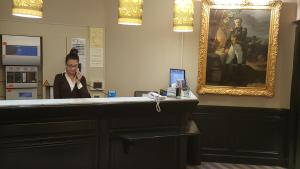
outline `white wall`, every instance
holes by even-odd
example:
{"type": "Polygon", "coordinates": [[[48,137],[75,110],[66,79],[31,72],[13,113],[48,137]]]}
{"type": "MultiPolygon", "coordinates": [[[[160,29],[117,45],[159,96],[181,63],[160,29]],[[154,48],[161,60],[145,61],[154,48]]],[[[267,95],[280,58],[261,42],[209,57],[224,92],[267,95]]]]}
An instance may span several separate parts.
{"type": "MultiPolygon", "coordinates": [[[[181,65],[180,58],[182,49],[181,42],[181,34],[172,32],[172,18],[173,0],[144,0],[144,6],[143,25],[138,27],[124,26],[117,24],[117,9],[118,5],[117,0],[106,0],[106,47],[106,80],[108,88],[117,89],[119,96],[132,96],[135,90],[154,90],[165,89],[168,84],[168,74],[169,68],[179,68],[181,65]]],[[[200,104],[207,105],[241,106],[258,107],[285,108],[289,108],[291,78],[292,70],[294,35],[294,27],[292,23],[296,18],[296,0],[291,0],[284,3],[281,13],[279,37],[279,52],[277,60],[278,62],[276,72],[276,92],[274,98],[245,96],[203,95],[199,95],[200,104]]],[[[195,30],[193,33],[188,33],[184,34],[184,44],[183,51],[184,55],[183,62],[183,68],[186,70],[188,82],[195,93],[197,87],[198,57],[200,21],[200,3],[196,1],[195,30]]]]}

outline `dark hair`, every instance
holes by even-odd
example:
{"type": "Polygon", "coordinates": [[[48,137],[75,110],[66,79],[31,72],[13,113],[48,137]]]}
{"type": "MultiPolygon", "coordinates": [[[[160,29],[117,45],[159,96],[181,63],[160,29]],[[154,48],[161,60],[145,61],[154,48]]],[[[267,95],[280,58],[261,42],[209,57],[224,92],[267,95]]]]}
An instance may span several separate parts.
{"type": "Polygon", "coordinates": [[[66,57],[65,62],[66,65],[67,63],[67,61],[71,59],[76,60],[79,62],[78,50],[76,48],[72,48],[69,53],[66,57]]]}

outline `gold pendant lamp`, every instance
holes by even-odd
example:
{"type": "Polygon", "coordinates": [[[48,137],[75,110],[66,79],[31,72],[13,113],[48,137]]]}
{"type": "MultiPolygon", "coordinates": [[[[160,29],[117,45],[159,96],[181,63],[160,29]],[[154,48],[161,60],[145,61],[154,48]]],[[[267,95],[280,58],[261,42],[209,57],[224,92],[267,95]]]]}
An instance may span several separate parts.
{"type": "Polygon", "coordinates": [[[193,31],[194,21],[194,0],[176,0],[174,1],[173,22],[173,31],[176,32],[191,32],[193,31]]]}
{"type": "Polygon", "coordinates": [[[43,9],[43,0],[13,0],[13,4],[12,15],[17,16],[31,18],[42,18],[43,16],[42,7],[43,9]]]}
{"type": "Polygon", "coordinates": [[[245,6],[249,5],[260,6],[264,6],[272,4],[274,1],[278,1],[276,0],[225,0],[227,1],[223,0],[214,0],[211,2],[215,5],[236,5],[241,6],[239,5],[245,6]]]}
{"type": "Polygon", "coordinates": [[[143,0],[119,0],[119,11],[118,20],[118,24],[129,25],[142,25],[143,4],[143,0]]]}

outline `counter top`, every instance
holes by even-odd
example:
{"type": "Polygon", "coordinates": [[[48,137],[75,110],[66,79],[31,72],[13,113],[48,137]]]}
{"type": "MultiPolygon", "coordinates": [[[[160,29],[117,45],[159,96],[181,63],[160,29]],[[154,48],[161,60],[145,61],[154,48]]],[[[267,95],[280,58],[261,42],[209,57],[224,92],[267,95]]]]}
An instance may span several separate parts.
{"type": "MultiPolygon", "coordinates": [[[[14,108],[33,107],[41,107],[70,106],[77,106],[92,105],[123,104],[143,103],[147,103],[155,102],[154,100],[147,97],[114,97],[110,98],[91,98],[69,99],[53,99],[21,100],[10,100],[0,101],[0,108],[14,108]]],[[[159,102],[161,102],[161,103],[165,102],[184,101],[198,101],[197,97],[193,94],[192,95],[192,92],[190,97],[181,97],[180,99],[174,98],[167,98],[164,100],[159,102]]]]}

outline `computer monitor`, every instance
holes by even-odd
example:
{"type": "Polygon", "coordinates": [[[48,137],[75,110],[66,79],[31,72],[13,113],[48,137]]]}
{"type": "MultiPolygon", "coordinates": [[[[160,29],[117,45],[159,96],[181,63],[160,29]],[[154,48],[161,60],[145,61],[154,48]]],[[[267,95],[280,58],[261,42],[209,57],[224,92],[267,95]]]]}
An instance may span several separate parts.
{"type": "Polygon", "coordinates": [[[170,77],[169,86],[173,86],[171,85],[175,83],[176,85],[177,80],[185,80],[185,70],[183,69],[175,69],[171,68],[170,71],[170,77]]]}

